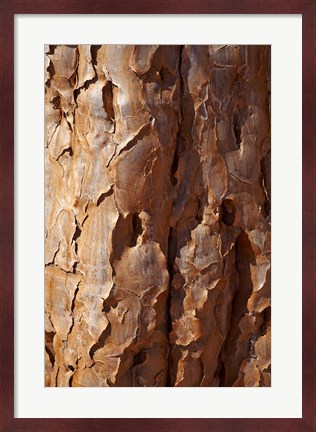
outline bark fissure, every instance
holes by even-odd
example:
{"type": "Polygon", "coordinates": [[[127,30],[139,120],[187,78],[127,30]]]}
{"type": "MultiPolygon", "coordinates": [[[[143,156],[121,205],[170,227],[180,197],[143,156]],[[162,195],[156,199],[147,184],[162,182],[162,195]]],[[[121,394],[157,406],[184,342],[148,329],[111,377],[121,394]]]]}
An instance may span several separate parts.
{"type": "MultiPolygon", "coordinates": [[[[167,315],[167,331],[169,343],[167,369],[167,376],[166,385],[170,387],[171,379],[170,375],[171,349],[171,344],[170,337],[172,330],[171,301],[171,288],[173,280],[175,260],[176,256],[174,252],[175,248],[174,228],[169,224],[168,233],[168,242],[167,265],[169,276],[168,296],[166,305],[167,315]]],[[[170,176],[170,182],[175,189],[177,182],[176,173],[178,169],[179,157],[179,143],[182,126],[182,106],[181,104],[183,92],[183,81],[181,72],[182,60],[182,52],[184,47],[182,44],[179,48],[179,59],[177,67],[179,78],[179,87],[178,110],[178,127],[174,152],[173,159],[171,163],[170,176]]]]}

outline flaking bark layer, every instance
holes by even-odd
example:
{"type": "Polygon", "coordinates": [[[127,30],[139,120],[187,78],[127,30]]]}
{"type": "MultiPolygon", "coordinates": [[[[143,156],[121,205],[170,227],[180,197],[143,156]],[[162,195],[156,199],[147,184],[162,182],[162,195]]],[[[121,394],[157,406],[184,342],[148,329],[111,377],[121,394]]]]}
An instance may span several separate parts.
{"type": "Polygon", "coordinates": [[[219,45],[200,46],[66,45],[49,46],[45,50],[45,356],[45,386],[270,386],[271,363],[270,346],[270,210],[271,192],[270,169],[270,47],[219,45]]]}

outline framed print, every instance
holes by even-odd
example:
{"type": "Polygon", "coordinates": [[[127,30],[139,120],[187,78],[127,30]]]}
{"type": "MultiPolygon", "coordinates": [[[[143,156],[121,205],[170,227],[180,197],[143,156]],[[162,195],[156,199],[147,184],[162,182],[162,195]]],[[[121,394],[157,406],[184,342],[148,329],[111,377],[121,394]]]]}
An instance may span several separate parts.
{"type": "Polygon", "coordinates": [[[313,298],[314,241],[313,128],[315,81],[314,1],[242,2],[181,2],[115,2],[1,2],[1,78],[3,100],[1,112],[1,361],[1,430],[147,430],[315,430],[313,366],[315,360],[313,298]],[[274,231],[270,248],[270,225],[274,231]]]}

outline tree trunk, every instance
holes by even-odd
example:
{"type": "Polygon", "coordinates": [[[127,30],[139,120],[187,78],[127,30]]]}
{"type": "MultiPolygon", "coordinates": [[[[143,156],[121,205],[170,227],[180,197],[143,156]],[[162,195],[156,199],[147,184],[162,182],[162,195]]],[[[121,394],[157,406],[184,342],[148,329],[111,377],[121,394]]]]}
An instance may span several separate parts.
{"type": "Polygon", "coordinates": [[[65,45],[46,47],[45,140],[45,210],[46,386],[270,386],[270,48],[266,46],[200,46],[65,45]]]}

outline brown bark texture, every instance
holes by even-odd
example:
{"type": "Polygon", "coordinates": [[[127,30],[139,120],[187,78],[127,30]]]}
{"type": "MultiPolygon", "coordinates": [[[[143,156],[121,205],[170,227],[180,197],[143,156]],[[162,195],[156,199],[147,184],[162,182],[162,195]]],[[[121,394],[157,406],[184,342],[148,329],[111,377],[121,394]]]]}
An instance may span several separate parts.
{"type": "Polygon", "coordinates": [[[45,50],[45,386],[270,386],[271,367],[270,352],[270,83],[270,46],[196,45],[175,46],[143,45],[49,45],[45,50]]]}

